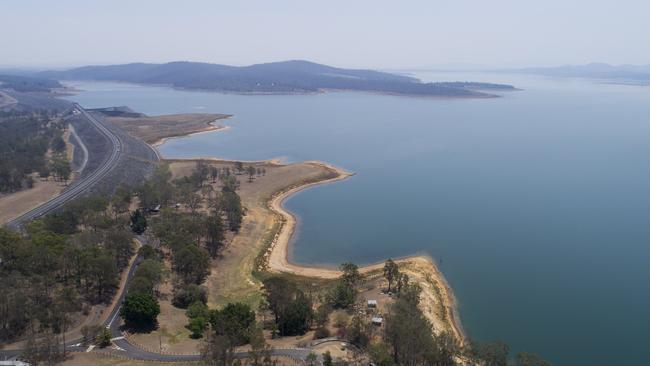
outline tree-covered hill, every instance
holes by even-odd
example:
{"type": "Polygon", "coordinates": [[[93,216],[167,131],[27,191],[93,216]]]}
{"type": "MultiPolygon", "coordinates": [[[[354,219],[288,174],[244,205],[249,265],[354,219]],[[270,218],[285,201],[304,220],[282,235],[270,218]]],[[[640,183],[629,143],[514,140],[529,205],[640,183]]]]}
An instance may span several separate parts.
{"type": "Polygon", "coordinates": [[[38,73],[39,77],[58,79],[116,81],[150,84],[168,85],[181,88],[243,93],[311,93],[327,90],[350,90],[404,95],[458,97],[491,97],[492,95],[477,90],[513,90],[513,86],[500,84],[447,82],[435,83],[423,83],[412,77],[370,70],[343,69],[306,61],[295,60],[290,61],[267,63],[240,67],[215,64],[191,62],[174,62],[163,64],[136,63],[105,66],[87,66],[64,71],[49,71],[38,73]]]}

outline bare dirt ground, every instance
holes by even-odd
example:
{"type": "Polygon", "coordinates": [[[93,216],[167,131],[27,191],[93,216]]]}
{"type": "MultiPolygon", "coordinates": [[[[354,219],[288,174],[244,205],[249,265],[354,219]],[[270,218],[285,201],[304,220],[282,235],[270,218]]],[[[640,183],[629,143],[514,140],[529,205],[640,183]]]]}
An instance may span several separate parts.
{"type": "Polygon", "coordinates": [[[218,120],[230,117],[229,115],[219,114],[173,114],[175,115],[152,116],[131,118],[133,117],[111,117],[107,118],[108,122],[116,124],[132,136],[139,138],[150,144],[158,145],[168,138],[182,136],[219,129],[224,127],[212,124],[218,120]]]}

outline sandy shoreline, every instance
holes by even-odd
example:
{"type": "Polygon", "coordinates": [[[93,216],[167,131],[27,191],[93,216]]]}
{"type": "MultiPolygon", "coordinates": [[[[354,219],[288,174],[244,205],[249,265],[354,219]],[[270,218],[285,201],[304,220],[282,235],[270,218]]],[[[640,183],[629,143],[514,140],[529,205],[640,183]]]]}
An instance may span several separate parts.
{"type": "MultiPolygon", "coordinates": [[[[291,240],[297,226],[297,217],[283,207],[284,201],[297,192],[319,185],[332,183],[346,179],[355,174],[329,164],[319,161],[306,161],[302,163],[317,165],[331,171],[334,177],[289,188],[274,194],[267,202],[268,208],[277,215],[281,227],[264,255],[267,269],[272,272],[287,273],[308,277],[327,279],[334,279],[339,277],[341,272],[336,269],[313,266],[304,266],[293,262],[289,259],[291,240]]],[[[431,257],[421,255],[411,256],[394,259],[400,266],[401,271],[408,274],[411,281],[416,282],[423,288],[421,306],[423,312],[432,324],[436,333],[447,331],[458,340],[460,344],[465,343],[467,337],[462,327],[458,314],[456,300],[452,290],[431,257]]],[[[233,160],[210,157],[192,157],[194,158],[164,159],[172,161],[195,160],[199,159],[221,162],[265,163],[275,165],[285,165],[282,161],[278,159],[251,161],[233,160]]],[[[380,274],[385,262],[380,262],[375,264],[360,267],[360,273],[368,275],[375,275],[380,274]]],[[[210,125],[211,128],[189,134],[164,138],[152,145],[155,149],[170,138],[176,138],[224,129],[228,127],[210,125]]]]}
{"type": "MultiPolygon", "coordinates": [[[[457,312],[456,301],[452,291],[443,275],[430,257],[424,256],[410,256],[394,260],[399,264],[402,271],[408,274],[412,281],[419,283],[423,287],[422,300],[422,309],[425,315],[432,323],[436,331],[447,330],[462,344],[467,340],[457,312]]],[[[302,276],[329,279],[339,278],[341,272],[335,269],[300,265],[292,262],[289,258],[290,243],[298,222],[295,215],[283,207],[284,201],[292,195],[302,190],[318,185],[331,183],[345,179],[355,174],[324,163],[311,161],[307,163],[320,165],[337,173],[335,177],[291,188],[275,195],[268,201],[268,207],[280,217],[281,229],[274,239],[267,253],[267,267],[269,271],[274,272],[288,273],[302,276]]],[[[361,267],[360,272],[364,274],[382,273],[384,262],[374,264],[361,267]]]]}
{"type": "MultiPolygon", "coordinates": [[[[230,126],[218,125],[212,124],[220,120],[218,119],[212,122],[211,122],[202,130],[184,134],[180,133],[177,135],[164,137],[157,140],[149,144],[158,151],[158,147],[166,142],[171,139],[182,138],[214,131],[221,131],[226,130],[230,128],[230,126]]],[[[221,119],[226,119],[230,117],[222,118],[221,119]]]]}

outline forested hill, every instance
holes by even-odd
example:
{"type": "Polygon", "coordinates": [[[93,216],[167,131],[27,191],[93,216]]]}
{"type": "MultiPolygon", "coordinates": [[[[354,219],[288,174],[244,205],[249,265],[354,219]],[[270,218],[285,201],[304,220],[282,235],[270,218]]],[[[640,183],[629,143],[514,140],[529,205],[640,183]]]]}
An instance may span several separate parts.
{"type": "Polygon", "coordinates": [[[54,89],[61,88],[63,87],[58,81],[44,78],[33,77],[17,75],[10,75],[0,74],[0,88],[5,89],[10,89],[19,92],[50,92],[54,89]]]}
{"type": "Polygon", "coordinates": [[[515,90],[509,85],[455,82],[451,83],[423,83],[411,77],[369,70],[357,70],[337,68],[306,61],[286,61],[239,67],[215,64],[191,62],[174,62],[163,64],[153,64],[139,63],[105,66],[87,66],[64,71],[47,71],[39,73],[38,76],[63,80],[91,80],[131,82],[135,83],[168,85],[181,88],[243,93],[311,93],[326,90],[349,90],[420,96],[469,97],[492,97],[484,90],[515,90]]]}

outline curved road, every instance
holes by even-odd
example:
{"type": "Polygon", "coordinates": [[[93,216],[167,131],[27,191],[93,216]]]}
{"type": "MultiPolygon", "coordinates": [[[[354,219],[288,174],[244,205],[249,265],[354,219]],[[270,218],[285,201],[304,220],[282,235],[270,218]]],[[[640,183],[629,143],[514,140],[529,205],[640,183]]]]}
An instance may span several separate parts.
{"type": "MultiPolygon", "coordinates": [[[[97,169],[89,175],[74,182],[64,191],[60,195],[29,211],[9,222],[7,226],[18,229],[25,223],[54,211],[83,193],[102,179],[116,166],[123,151],[123,144],[119,136],[114,133],[99,120],[75,103],[74,108],[86,118],[109,142],[112,146],[111,153],[97,169]]],[[[113,344],[118,353],[130,358],[142,360],[174,362],[185,361],[198,361],[201,357],[197,354],[175,355],[151,352],[137,347],[127,341],[123,336],[119,314],[123,300],[128,290],[128,283],[133,276],[142,259],[139,255],[128,269],[126,285],[119,290],[117,305],[111,311],[104,324],[110,330],[113,337],[113,344]]],[[[296,349],[272,349],[272,355],[285,356],[304,361],[310,352],[306,347],[296,349]]],[[[82,339],[76,339],[65,343],[69,351],[85,352],[93,349],[81,345],[82,339]]],[[[21,350],[0,350],[0,359],[9,359],[19,357],[22,352],[21,350]]],[[[137,238],[141,245],[148,245],[143,236],[137,238]]],[[[236,353],[236,357],[247,357],[247,352],[236,353]]],[[[160,160],[160,156],[157,150],[148,145],[154,153],[160,160]]]]}
{"type": "Polygon", "coordinates": [[[79,111],[109,142],[112,146],[111,153],[101,165],[93,172],[87,176],[79,179],[74,182],[59,195],[53,198],[41,205],[27,212],[15,219],[7,223],[7,226],[17,229],[21,228],[24,223],[40,217],[61,207],[66,203],[79,196],[106,176],[117,164],[121,155],[123,144],[119,137],[107,128],[98,120],[79,105],[75,103],[75,109],[79,111]]]}

